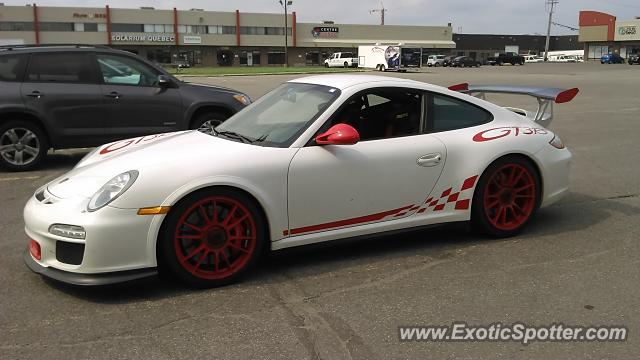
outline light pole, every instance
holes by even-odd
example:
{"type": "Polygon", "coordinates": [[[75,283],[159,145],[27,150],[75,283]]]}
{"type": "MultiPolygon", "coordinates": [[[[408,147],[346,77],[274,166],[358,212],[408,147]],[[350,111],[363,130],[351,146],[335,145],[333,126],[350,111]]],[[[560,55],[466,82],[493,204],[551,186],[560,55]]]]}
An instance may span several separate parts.
{"type": "Polygon", "coordinates": [[[554,6],[560,1],[558,0],[547,0],[547,4],[551,5],[550,6],[548,25],[546,38],[545,47],[544,62],[548,61],[548,55],[550,43],[550,35],[552,20],[554,10],[554,6]]]}
{"type": "Polygon", "coordinates": [[[284,67],[288,67],[288,11],[287,6],[293,5],[292,4],[292,0],[285,0],[283,3],[283,0],[279,0],[279,2],[284,8],[285,19],[284,24],[284,36],[285,40],[284,53],[285,58],[284,67]]]}

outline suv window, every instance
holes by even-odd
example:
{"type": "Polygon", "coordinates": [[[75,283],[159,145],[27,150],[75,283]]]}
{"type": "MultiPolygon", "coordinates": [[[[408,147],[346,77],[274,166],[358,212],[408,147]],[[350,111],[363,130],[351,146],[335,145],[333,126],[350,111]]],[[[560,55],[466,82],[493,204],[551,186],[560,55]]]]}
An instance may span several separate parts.
{"type": "Polygon", "coordinates": [[[101,73],[102,78],[105,84],[120,85],[125,85],[144,86],[149,87],[157,85],[157,78],[160,73],[154,69],[137,60],[125,56],[102,54],[97,54],[97,59],[101,73]]]}
{"type": "Polygon", "coordinates": [[[344,58],[352,58],[353,56],[353,54],[351,53],[341,53],[341,56],[339,57],[344,58]]]}
{"type": "Polygon", "coordinates": [[[90,83],[94,82],[94,74],[92,70],[89,54],[85,53],[64,52],[66,53],[34,53],[31,55],[25,80],[33,82],[50,82],[73,83],[90,83]]]}
{"type": "Polygon", "coordinates": [[[350,98],[340,110],[332,117],[329,126],[344,122],[354,127],[359,133],[362,141],[415,135],[420,134],[422,114],[422,95],[420,91],[400,88],[378,88],[365,91],[350,98]]]}
{"type": "Polygon", "coordinates": [[[22,76],[23,76],[26,63],[26,56],[13,54],[11,55],[4,55],[0,56],[0,81],[22,81],[22,76]]]}
{"type": "Polygon", "coordinates": [[[493,119],[492,114],[477,106],[458,99],[446,96],[434,94],[430,96],[427,107],[427,125],[430,132],[438,132],[459,129],[478,125],[486,123],[493,119]]]}

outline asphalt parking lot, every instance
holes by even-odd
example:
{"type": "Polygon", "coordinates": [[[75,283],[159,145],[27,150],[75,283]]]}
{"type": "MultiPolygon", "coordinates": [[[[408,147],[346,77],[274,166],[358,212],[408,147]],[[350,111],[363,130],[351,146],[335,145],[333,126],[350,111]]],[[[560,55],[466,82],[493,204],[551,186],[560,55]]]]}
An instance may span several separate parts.
{"type": "MultiPolygon", "coordinates": [[[[467,358],[632,359],[640,352],[640,268],[640,166],[637,161],[640,154],[640,66],[587,64],[528,64],[524,66],[485,67],[468,69],[430,68],[416,74],[391,74],[446,86],[462,82],[563,87],[579,87],[581,92],[573,102],[557,106],[551,129],[558,133],[574,155],[570,195],[558,204],[541,210],[528,229],[519,237],[502,240],[489,240],[477,237],[460,224],[387,237],[334,243],[275,253],[242,283],[217,289],[196,291],[151,279],[135,283],[101,288],[76,288],[47,281],[30,272],[21,261],[27,242],[23,229],[22,208],[35,189],[72,167],[83,155],[83,151],[55,152],[42,170],[25,173],[0,173],[0,358],[99,359],[131,358],[300,359],[463,359],[467,358]],[[550,342],[532,344],[480,342],[399,342],[398,325],[446,325],[456,321],[478,324],[521,322],[538,326],[556,323],[575,325],[624,325],[630,329],[627,342],[558,343],[550,342]]],[[[280,83],[300,75],[254,76],[188,79],[192,81],[218,84],[247,92],[254,99],[280,83]]]]}

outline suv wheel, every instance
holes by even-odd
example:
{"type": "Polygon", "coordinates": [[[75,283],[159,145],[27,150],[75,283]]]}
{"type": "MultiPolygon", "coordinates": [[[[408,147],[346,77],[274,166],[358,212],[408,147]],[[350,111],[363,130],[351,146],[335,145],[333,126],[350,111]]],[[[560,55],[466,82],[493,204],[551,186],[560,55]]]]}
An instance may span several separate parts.
{"type": "Polygon", "coordinates": [[[213,129],[225,121],[228,117],[227,115],[217,112],[210,112],[199,115],[193,121],[191,125],[191,129],[197,129],[197,130],[207,134],[212,134],[213,129]]]}
{"type": "Polygon", "coordinates": [[[16,120],[0,125],[0,166],[11,171],[26,171],[34,168],[45,158],[48,147],[47,139],[44,132],[38,126],[26,121],[20,120],[16,120]]]}

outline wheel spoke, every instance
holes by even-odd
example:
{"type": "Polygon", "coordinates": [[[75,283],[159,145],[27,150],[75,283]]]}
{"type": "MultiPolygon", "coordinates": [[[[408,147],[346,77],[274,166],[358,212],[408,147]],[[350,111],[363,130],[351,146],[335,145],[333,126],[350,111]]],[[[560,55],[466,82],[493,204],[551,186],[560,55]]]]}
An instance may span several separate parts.
{"type": "Polygon", "coordinates": [[[191,224],[185,221],[180,225],[185,225],[201,233],[203,232],[203,229],[194,225],[191,224]]]}
{"type": "Polygon", "coordinates": [[[23,144],[35,138],[35,134],[34,133],[30,131],[26,131],[24,135],[18,140],[23,143],[23,144]]]}
{"type": "Polygon", "coordinates": [[[11,144],[7,144],[9,145],[0,145],[0,153],[6,153],[10,151],[14,150],[15,146],[11,144]]]}
{"type": "Polygon", "coordinates": [[[189,260],[199,253],[204,250],[206,251],[206,247],[204,245],[200,245],[190,253],[185,256],[184,259],[185,262],[189,260]]]}
{"type": "Polygon", "coordinates": [[[491,209],[493,208],[501,202],[497,199],[495,200],[494,201],[487,205],[486,206],[487,209],[491,209]]]}
{"type": "Polygon", "coordinates": [[[219,270],[219,262],[218,251],[214,251],[212,252],[214,265],[215,272],[218,272],[219,270]]]}
{"type": "Polygon", "coordinates": [[[203,217],[206,224],[211,224],[212,222],[211,218],[210,220],[206,212],[206,209],[202,206],[204,205],[200,205],[199,208],[199,210],[202,216],[203,217]]]}
{"type": "Polygon", "coordinates": [[[14,144],[19,142],[19,138],[16,132],[15,133],[15,129],[11,129],[7,131],[4,133],[8,136],[12,143],[14,143],[14,144]]]}
{"type": "Polygon", "coordinates": [[[520,193],[533,187],[534,187],[534,184],[530,184],[532,183],[525,185],[519,188],[513,190],[517,193],[520,193]]]}
{"type": "Polygon", "coordinates": [[[231,269],[232,266],[230,262],[229,261],[228,257],[223,249],[220,253],[223,256],[221,256],[227,265],[228,269],[231,269]]]}
{"type": "Polygon", "coordinates": [[[24,163],[23,156],[23,151],[20,151],[16,150],[14,156],[14,162],[17,164],[22,164],[24,163]]]}
{"type": "Polygon", "coordinates": [[[244,214],[243,216],[235,220],[232,224],[226,226],[229,228],[233,228],[249,217],[249,215],[248,214],[244,214]]]}
{"type": "Polygon", "coordinates": [[[205,247],[205,250],[203,254],[197,262],[194,267],[195,270],[197,271],[199,267],[209,254],[209,249],[208,251],[205,247]]]}
{"type": "Polygon", "coordinates": [[[180,235],[176,236],[176,238],[190,240],[203,240],[204,238],[205,237],[201,234],[197,234],[199,235],[180,235]]]}
{"type": "Polygon", "coordinates": [[[30,146],[26,146],[25,144],[25,147],[24,152],[32,156],[32,157],[36,157],[38,154],[38,149],[32,147],[30,146]]]}
{"type": "Polygon", "coordinates": [[[232,209],[227,215],[227,216],[222,223],[222,224],[225,228],[229,222],[233,217],[233,215],[237,209],[238,208],[236,204],[235,203],[232,209]]]}
{"type": "Polygon", "coordinates": [[[229,246],[237,250],[245,253],[249,253],[249,250],[245,249],[241,246],[230,241],[229,246]]]}

